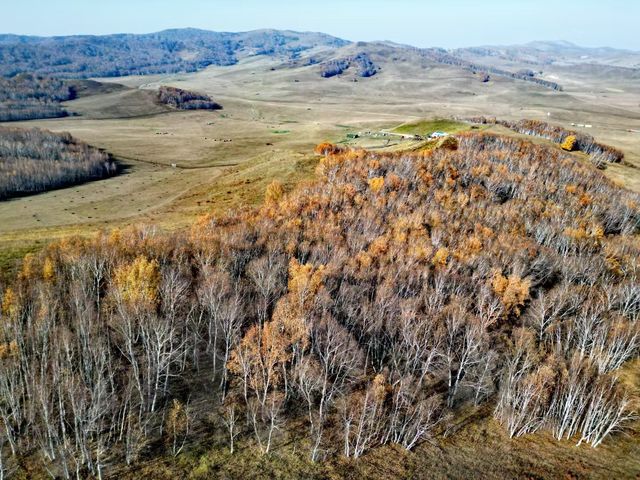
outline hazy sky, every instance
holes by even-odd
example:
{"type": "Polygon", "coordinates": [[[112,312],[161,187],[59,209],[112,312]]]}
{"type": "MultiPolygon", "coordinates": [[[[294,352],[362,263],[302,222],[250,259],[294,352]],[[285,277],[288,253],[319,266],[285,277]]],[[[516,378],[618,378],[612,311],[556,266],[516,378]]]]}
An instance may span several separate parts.
{"type": "Polygon", "coordinates": [[[270,28],[325,32],[351,40],[391,40],[412,45],[452,47],[491,44],[522,43],[533,40],[567,40],[586,46],[611,46],[640,50],[640,0],[439,0],[406,0],[392,1],[370,0],[63,0],[2,0],[4,4],[0,18],[0,32],[39,35],[99,34],[128,32],[137,33],[152,32],[168,28],[191,27],[223,31],[241,31],[262,28],[270,28]]]}

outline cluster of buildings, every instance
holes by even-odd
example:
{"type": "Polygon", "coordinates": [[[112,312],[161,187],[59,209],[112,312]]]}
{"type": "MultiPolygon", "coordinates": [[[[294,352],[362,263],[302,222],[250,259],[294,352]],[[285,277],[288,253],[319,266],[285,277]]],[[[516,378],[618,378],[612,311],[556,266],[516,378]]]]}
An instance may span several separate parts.
{"type": "Polygon", "coordinates": [[[429,138],[434,139],[441,138],[445,137],[449,135],[448,133],[439,131],[434,131],[436,132],[431,133],[429,137],[429,138]]]}

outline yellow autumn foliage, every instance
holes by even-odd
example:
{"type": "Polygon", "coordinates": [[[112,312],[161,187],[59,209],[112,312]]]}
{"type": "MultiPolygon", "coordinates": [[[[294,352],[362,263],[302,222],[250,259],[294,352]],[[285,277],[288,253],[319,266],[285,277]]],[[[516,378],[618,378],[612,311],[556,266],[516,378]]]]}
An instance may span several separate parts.
{"type": "Polygon", "coordinates": [[[449,258],[449,250],[445,247],[440,247],[436,252],[432,260],[433,265],[437,268],[445,267],[449,258]]]}
{"type": "Polygon", "coordinates": [[[521,312],[521,308],[529,298],[530,290],[530,280],[522,279],[516,275],[511,275],[508,277],[503,276],[499,271],[495,271],[493,276],[491,284],[494,292],[500,299],[507,313],[513,313],[518,317],[521,312]]]}
{"type": "Polygon", "coordinates": [[[389,248],[389,244],[388,239],[384,236],[379,236],[371,242],[368,249],[369,253],[374,257],[378,257],[386,254],[389,248]]]}
{"type": "Polygon", "coordinates": [[[148,306],[154,306],[157,302],[158,290],[160,278],[159,266],[157,260],[150,260],[143,256],[138,256],[132,263],[123,265],[115,270],[115,285],[124,301],[133,304],[140,304],[148,306]]]}
{"type": "Polygon", "coordinates": [[[577,242],[591,241],[596,246],[600,245],[604,237],[604,228],[598,224],[594,223],[590,225],[584,225],[577,228],[568,227],[563,232],[566,236],[577,242]]]}
{"type": "Polygon", "coordinates": [[[167,424],[167,431],[171,434],[176,435],[185,433],[188,427],[188,415],[185,407],[178,399],[173,399],[171,406],[167,415],[166,426],[167,424]]]}
{"type": "Polygon", "coordinates": [[[44,281],[51,282],[55,277],[55,265],[53,260],[49,256],[44,260],[42,273],[44,281]]]}
{"type": "Polygon", "coordinates": [[[15,355],[18,351],[17,340],[13,340],[7,343],[0,343],[0,359],[5,359],[15,355]]]}
{"type": "Polygon", "coordinates": [[[564,140],[561,145],[561,148],[566,151],[572,151],[575,149],[576,143],[577,140],[575,135],[568,135],[564,140]]]}
{"type": "Polygon", "coordinates": [[[382,403],[385,399],[389,390],[389,387],[383,374],[377,374],[374,378],[371,384],[371,390],[374,399],[376,403],[382,403]]]}
{"type": "Polygon", "coordinates": [[[19,274],[19,278],[24,280],[28,280],[33,279],[37,275],[36,262],[36,257],[32,253],[28,253],[24,258],[22,264],[21,270],[19,274]]]}
{"type": "Polygon", "coordinates": [[[384,185],[384,178],[382,177],[376,177],[368,179],[368,185],[372,192],[377,193],[383,189],[384,185]]]}
{"type": "Polygon", "coordinates": [[[267,187],[265,194],[265,202],[268,204],[272,204],[276,203],[283,197],[284,193],[284,189],[282,183],[277,180],[272,181],[267,187]]]}
{"type": "Polygon", "coordinates": [[[10,318],[16,317],[19,307],[19,303],[18,296],[12,288],[7,288],[4,293],[2,301],[2,306],[1,310],[2,314],[10,318]]]}
{"type": "Polygon", "coordinates": [[[324,269],[324,265],[315,267],[311,264],[300,264],[296,259],[292,259],[289,265],[289,274],[288,287],[289,293],[298,298],[301,305],[310,297],[316,294],[319,289],[322,285],[324,269]]]}
{"type": "Polygon", "coordinates": [[[367,269],[372,265],[373,261],[371,255],[366,252],[359,252],[356,256],[356,260],[361,268],[363,269],[367,269]]]}
{"type": "Polygon", "coordinates": [[[303,313],[289,296],[284,296],[277,302],[273,312],[272,321],[265,324],[266,332],[269,328],[273,329],[272,335],[273,339],[278,338],[282,349],[285,350],[291,346],[296,344],[304,348],[308,347],[309,339],[309,333],[303,317],[303,313]]]}

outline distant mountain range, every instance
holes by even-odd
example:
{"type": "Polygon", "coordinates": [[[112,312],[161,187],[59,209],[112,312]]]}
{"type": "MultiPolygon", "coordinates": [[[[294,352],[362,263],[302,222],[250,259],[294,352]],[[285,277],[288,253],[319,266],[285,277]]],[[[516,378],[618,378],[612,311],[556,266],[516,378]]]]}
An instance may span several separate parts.
{"type": "Polygon", "coordinates": [[[522,45],[500,46],[487,46],[456,49],[452,53],[463,58],[485,59],[490,58],[499,61],[506,62],[529,63],[535,65],[558,65],[591,63],[629,68],[640,68],[640,52],[604,47],[582,47],[566,41],[535,41],[522,45]]]}
{"type": "Polygon", "coordinates": [[[231,65],[237,63],[240,57],[253,55],[282,55],[294,58],[301,52],[317,46],[338,48],[347,45],[347,41],[319,33],[301,33],[285,31],[262,30],[240,33],[214,32],[195,29],[175,29],[149,34],[119,34],[99,36],[34,37],[30,36],[0,35],[0,75],[9,76],[25,72],[70,77],[115,76],[193,71],[212,65],[231,65]]]}
{"type": "Polygon", "coordinates": [[[568,42],[535,42],[514,46],[486,46],[447,50],[439,48],[424,49],[387,42],[352,42],[321,33],[268,30],[260,30],[238,33],[208,31],[188,28],[167,30],[148,34],[118,34],[102,36],[72,36],[50,37],[21,36],[8,34],[0,35],[0,76],[10,77],[22,73],[32,73],[67,78],[110,77],[130,75],[193,72],[211,65],[232,65],[247,57],[261,55],[279,59],[285,64],[303,67],[319,64],[318,73],[325,78],[346,73],[364,77],[372,76],[384,69],[384,64],[400,57],[422,63],[426,61],[456,66],[470,71],[534,82],[546,87],[558,90],[561,86],[537,76],[542,66],[549,65],[595,64],[623,68],[640,69],[640,53],[610,48],[583,48],[568,42]]]}

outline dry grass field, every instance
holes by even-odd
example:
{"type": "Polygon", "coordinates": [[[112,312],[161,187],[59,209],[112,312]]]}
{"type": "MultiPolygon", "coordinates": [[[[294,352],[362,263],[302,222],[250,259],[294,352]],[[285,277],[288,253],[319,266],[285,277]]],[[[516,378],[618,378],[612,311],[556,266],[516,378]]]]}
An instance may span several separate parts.
{"type": "MultiPolygon", "coordinates": [[[[300,479],[378,479],[382,480],[399,479],[491,479],[502,478],[583,480],[588,479],[637,479],[640,474],[640,451],[637,440],[640,430],[638,422],[629,430],[595,449],[585,444],[577,446],[575,440],[556,441],[547,431],[510,439],[503,426],[493,420],[490,408],[469,407],[458,415],[456,421],[450,427],[411,451],[392,445],[375,448],[358,459],[331,458],[326,462],[311,462],[305,453],[310,449],[302,435],[296,436],[295,429],[291,429],[279,440],[272,453],[263,456],[252,438],[241,440],[235,454],[229,452],[223,432],[212,429],[179,457],[162,456],[121,472],[121,479],[143,478],[150,475],[159,480],[167,480],[178,477],[196,480],[211,478],[300,479]]],[[[635,361],[625,369],[623,380],[636,396],[640,393],[639,361],[635,361]]]]}

